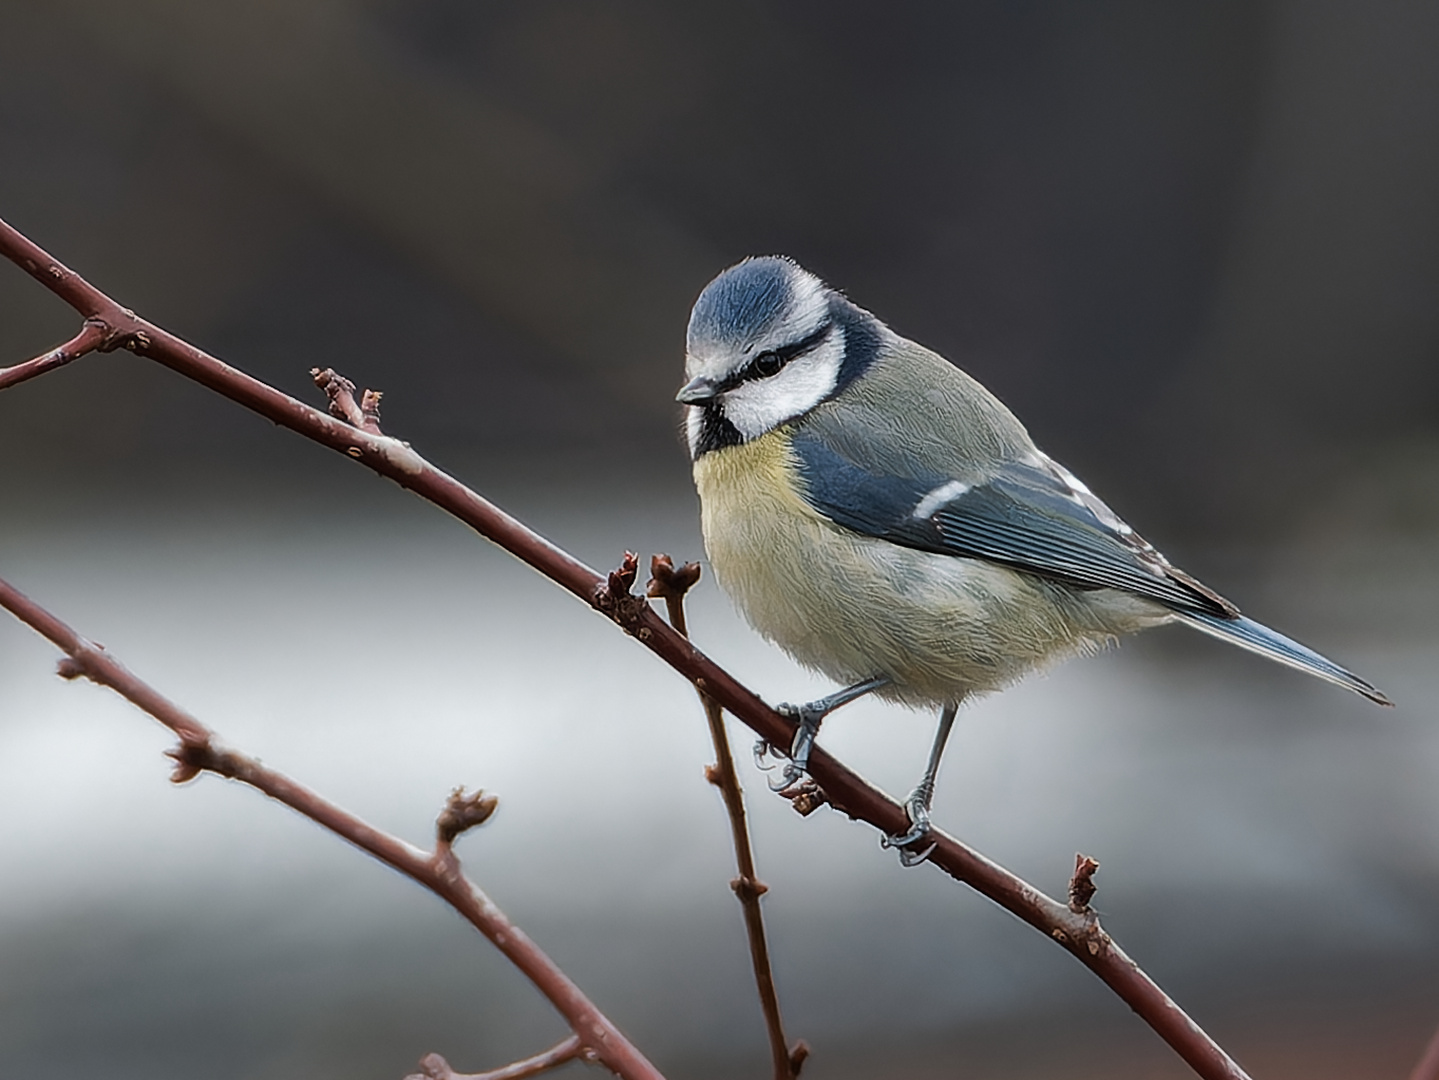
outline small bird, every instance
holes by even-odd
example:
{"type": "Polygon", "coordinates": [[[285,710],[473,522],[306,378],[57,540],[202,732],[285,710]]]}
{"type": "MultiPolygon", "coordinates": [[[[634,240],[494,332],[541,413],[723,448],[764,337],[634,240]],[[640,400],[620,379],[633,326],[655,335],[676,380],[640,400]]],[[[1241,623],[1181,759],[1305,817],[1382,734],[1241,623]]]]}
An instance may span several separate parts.
{"type": "Polygon", "coordinates": [[[1380,704],[1391,704],[1375,687],[1313,651],[1242,615],[1233,604],[1169,562],[1065,468],[1037,449],[1021,422],[979,383],[937,354],[903,337],[785,256],[751,257],[722,272],[699,294],[687,328],[685,385],[679,390],[710,565],[751,625],[798,661],[846,687],[818,701],[778,709],[799,721],[780,788],[802,781],[819,726],[829,712],[868,693],[913,707],[939,707],[939,724],[923,778],[905,802],[910,831],[887,839],[908,866],[920,862],[939,762],[961,701],[1002,687],[1059,658],[1094,651],[1122,635],[1175,621],[1356,692],[1380,704]]]}

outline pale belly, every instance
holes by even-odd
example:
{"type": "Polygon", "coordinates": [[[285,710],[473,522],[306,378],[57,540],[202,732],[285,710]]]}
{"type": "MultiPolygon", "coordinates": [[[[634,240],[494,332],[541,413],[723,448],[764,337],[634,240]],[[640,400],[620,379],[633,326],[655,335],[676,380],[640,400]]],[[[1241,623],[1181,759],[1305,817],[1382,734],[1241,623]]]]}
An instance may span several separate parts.
{"type": "Polygon", "coordinates": [[[884,675],[894,686],[881,695],[916,705],[936,704],[1003,687],[1044,664],[1099,647],[1112,637],[1164,621],[1165,613],[1155,605],[1111,590],[1078,590],[985,561],[922,552],[864,536],[828,522],[806,504],[781,472],[793,468],[783,440],[774,435],[703,456],[695,467],[707,551],[716,576],[750,623],[801,663],[846,684],[884,675]]]}

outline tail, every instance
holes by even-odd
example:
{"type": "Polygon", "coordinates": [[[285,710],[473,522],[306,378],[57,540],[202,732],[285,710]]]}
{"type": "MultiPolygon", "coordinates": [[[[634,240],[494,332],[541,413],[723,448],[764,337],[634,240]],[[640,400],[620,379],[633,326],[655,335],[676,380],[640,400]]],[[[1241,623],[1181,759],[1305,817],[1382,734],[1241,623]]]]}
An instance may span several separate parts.
{"type": "Polygon", "coordinates": [[[1242,616],[1232,618],[1199,612],[1176,612],[1177,619],[1202,632],[1296,669],[1303,671],[1355,692],[1381,705],[1392,706],[1392,702],[1374,686],[1317,653],[1265,626],[1242,616]]]}

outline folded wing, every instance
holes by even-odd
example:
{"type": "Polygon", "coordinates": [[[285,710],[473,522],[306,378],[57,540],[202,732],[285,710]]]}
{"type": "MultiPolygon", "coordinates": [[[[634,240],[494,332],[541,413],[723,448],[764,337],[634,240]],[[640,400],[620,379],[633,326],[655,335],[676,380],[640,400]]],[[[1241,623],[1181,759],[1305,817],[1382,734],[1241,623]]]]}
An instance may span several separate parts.
{"type": "Polygon", "coordinates": [[[1172,565],[1063,468],[1040,454],[1031,462],[1009,462],[973,485],[938,475],[901,476],[875,470],[802,433],[793,441],[807,498],[816,511],[845,528],[905,546],[941,554],[987,559],[1084,588],[1117,588],[1147,597],[1173,609],[1231,617],[1238,614],[1236,607],[1172,565]]]}

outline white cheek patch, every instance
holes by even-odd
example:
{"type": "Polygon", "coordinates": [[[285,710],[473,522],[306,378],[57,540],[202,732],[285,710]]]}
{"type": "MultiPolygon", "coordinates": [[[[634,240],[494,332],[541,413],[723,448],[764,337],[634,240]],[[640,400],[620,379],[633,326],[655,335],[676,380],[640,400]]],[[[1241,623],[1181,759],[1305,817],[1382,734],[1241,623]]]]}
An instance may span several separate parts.
{"type": "Polygon", "coordinates": [[[809,352],[792,360],[776,374],[768,378],[747,381],[727,392],[722,398],[724,414],[746,440],[754,439],[783,423],[807,412],[829,397],[836,387],[844,352],[844,336],[842,328],[836,326],[822,342],[809,352]]]}
{"type": "Polygon", "coordinates": [[[686,406],[685,429],[691,457],[695,457],[698,449],[703,423],[703,409],[695,406],[686,406]]]}

